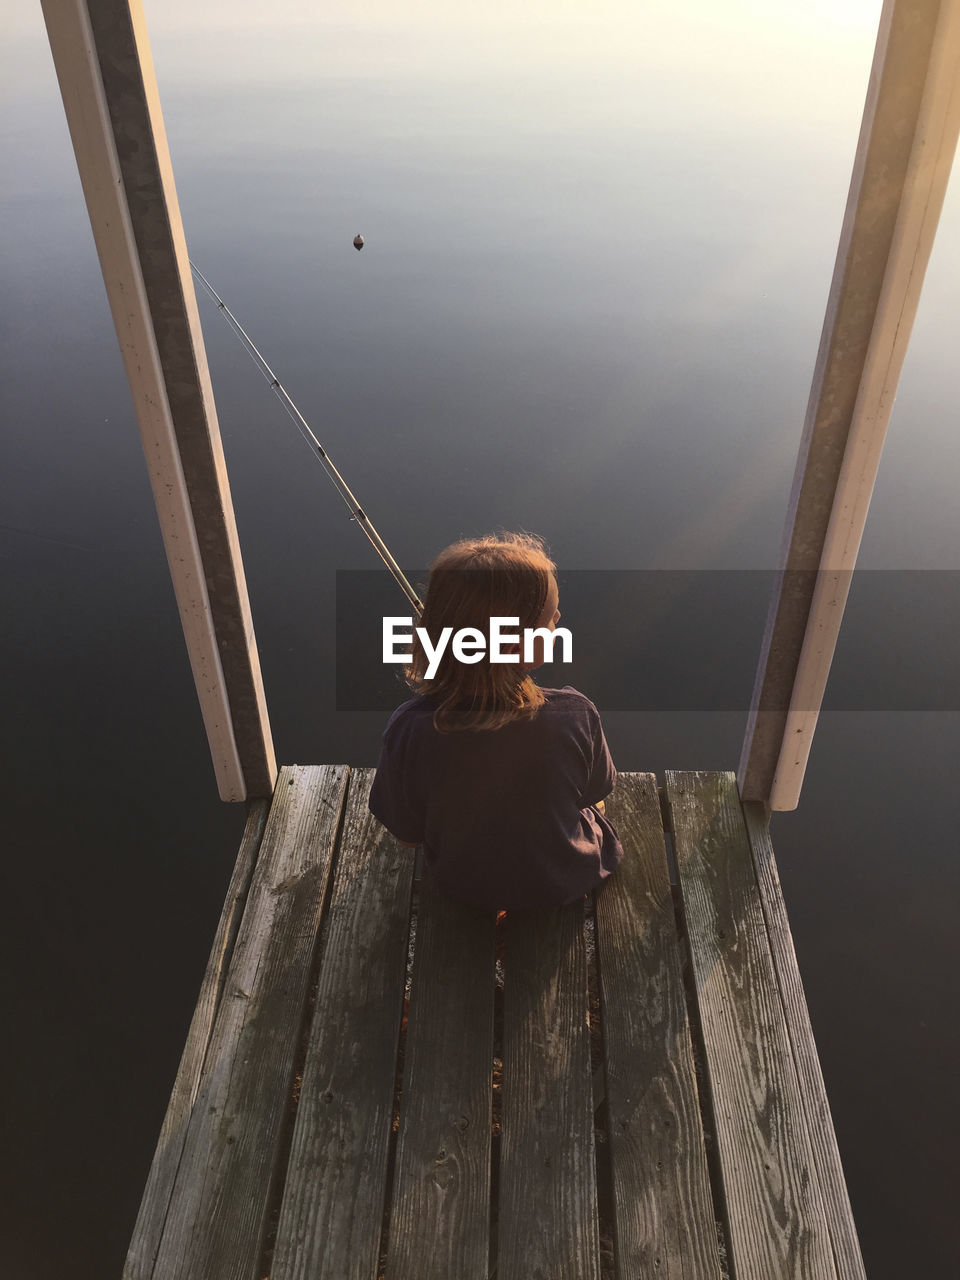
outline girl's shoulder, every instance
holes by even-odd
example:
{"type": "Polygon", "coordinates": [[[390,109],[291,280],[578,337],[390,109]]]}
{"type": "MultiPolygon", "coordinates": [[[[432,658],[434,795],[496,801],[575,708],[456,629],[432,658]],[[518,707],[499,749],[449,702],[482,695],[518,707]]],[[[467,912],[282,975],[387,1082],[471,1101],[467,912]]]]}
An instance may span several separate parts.
{"type": "Polygon", "coordinates": [[[432,719],[433,705],[429,698],[424,695],[416,695],[398,706],[391,715],[385,727],[383,735],[392,734],[405,727],[415,723],[425,717],[432,719]]]}
{"type": "Polygon", "coordinates": [[[595,704],[582,692],[571,686],[564,686],[556,689],[543,687],[546,701],[538,713],[552,730],[595,738],[603,731],[600,715],[595,704]]]}
{"type": "MultiPolygon", "coordinates": [[[[559,688],[541,687],[546,700],[533,718],[546,728],[548,724],[552,731],[562,730],[566,731],[576,726],[594,733],[600,721],[599,713],[594,703],[584,694],[572,686],[564,686],[559,688]]],[[[433,716],[437,701],[428,695],[419,694],[405,701],[394,710],[386,724],[382,736],[383,741],[395,744],[409,741],[424,734],[434,736],[433,716]]],[[[529,732],[527,720],[518,725],[521,732],[529,732]]],[[[506,729],[514,729],[514,725],[507,725],[506,729]]]]}
{"type": "Polygon", "coordinates": [[[595,704],[584,694],[572,686],[564,686],[559,688],[542,687],[542,691],[547,699],[547,703],[564,710],[576,710],[598,714],[595,704]]]}

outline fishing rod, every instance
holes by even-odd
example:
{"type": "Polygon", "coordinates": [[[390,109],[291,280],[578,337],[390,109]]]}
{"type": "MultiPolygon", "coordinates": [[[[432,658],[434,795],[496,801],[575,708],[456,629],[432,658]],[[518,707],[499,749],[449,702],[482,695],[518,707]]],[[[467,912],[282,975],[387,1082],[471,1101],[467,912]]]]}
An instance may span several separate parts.
{"type": "Polygon", "coordinates": [[[353,493],[283,386],[258,349],[227,306],[195,264],[191,261],[191,269],[227,320],[237,335],[317,458],[321,463],[351,512],[351,519],[356,520],[372,545],[403,591],[419,618],[423,611],[423,603],[397,563],[353,493]]]}

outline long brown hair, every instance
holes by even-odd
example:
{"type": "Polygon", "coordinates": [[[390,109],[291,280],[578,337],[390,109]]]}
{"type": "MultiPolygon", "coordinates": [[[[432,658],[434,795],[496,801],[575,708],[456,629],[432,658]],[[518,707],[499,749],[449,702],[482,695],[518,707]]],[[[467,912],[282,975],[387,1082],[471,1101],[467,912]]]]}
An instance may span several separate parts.
{"type": "MultiPolygon", "coordinates": [[[[489,638],[490,617],[519,617],[519,630],[538,625],[548,598],[550,578],[557,572],[542,538],[528,532],[503,532],[458,542],[444,549],[432,562],[421,625],[435,646],[443,628],[476,628],[489,638]]],[[[432,723],[440,733],[458,730],[495,730],[517,719],[531,719],[545,700],[543,691],[517,663],[491,663],[487,653],[478,664],[465,664],[454,657],[448,644],[432,680],[425,679],[429,659],[415,632],[410,666],[405,669],[406,682],[417,693],[428,694],[436,700],[432,723]]]]}

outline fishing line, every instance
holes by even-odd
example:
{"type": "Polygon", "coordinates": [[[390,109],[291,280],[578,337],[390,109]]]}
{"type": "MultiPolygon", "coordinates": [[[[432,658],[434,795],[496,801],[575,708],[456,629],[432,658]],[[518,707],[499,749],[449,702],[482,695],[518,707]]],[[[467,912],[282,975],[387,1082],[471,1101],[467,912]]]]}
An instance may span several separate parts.
{"type": "Polygon", "coordinates": [[[258,349],[227,306],[195,264],[191,261],[191,269],[240,339],[248,353],[254,361],[316,457],[321,463],[351,512],[351,519],[356,520],[372,545],[403,591],[419,617],[423,611],[423,603],[397,563],[353,493],[283,386],[258,349]]]}

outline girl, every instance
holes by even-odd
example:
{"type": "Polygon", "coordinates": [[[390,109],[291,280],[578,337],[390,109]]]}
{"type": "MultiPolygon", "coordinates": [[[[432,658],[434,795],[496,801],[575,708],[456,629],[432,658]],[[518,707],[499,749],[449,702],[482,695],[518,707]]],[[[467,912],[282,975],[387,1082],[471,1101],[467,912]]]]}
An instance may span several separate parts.
{"type": "MultiPolygon", "coordinates": [[[[432,680],[426,680],[427,654],[414,634],[411,665],[405,670],[406,682],[417,694],[394,711],[382,736],[382,749],[369,801],[370,811],[405,845],[423,844],[426,868],[440,891],[453,900],[488,909],[552,908],[571,903],[602,884],[618,866],[623,852],[616,831],[602,813],[603,801],[617,777],[595,705],[575,688],[540,688],[528,674],[544,661],[544,641],[537,638],[530,663],[463,663],[448,645],[432,680]]],[[[431,568],[421,624],[435,647],[443,627],[474,627],[488,635],[490,617],[519,617],[519,628],[554,628],[560,618],[556,569],[540,537],[524,533],[504,533],[456,543],[439,554],[431,568]]]]}

